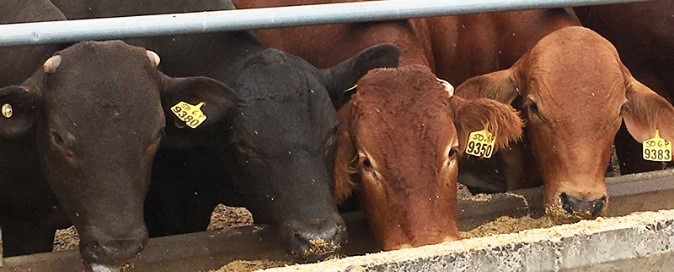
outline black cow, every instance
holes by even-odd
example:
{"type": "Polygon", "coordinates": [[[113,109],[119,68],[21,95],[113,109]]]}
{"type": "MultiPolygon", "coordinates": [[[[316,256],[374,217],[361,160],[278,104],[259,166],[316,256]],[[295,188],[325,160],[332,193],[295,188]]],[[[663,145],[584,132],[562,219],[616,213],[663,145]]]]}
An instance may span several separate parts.
{"type": "MultiPolygon", "coordinates": [[[[80,251],[85,262],[93,267],[110,266],[116,269],[141,251],[148,239],[148,233],[143,220],[143,205],[150,180],[152,162],[162,137],[165,124],[164,108],[168,109],[182,101],[191,102],[197,100],[205,103],[201,110],[210,117],[201,126],[207,127],[215,123],[237,100],[230,89],[221,83],[205,77],[171,78],[157,71],[159,57],[153,52],[118,41],[104,42],[81,42],[58,52],[44,63],[42,67],[23,83],[0,89],[0,104],[5,110],[0,118],[0,148],[8,154],[1,160],[3,189],[15,192],[14,187],[27,192],[48,190],[44,184],[48,184],[80,234],[80,251]]],[[[54,199],[39,199],[40,195],[14,200],[16,207],[3,208],[3,212],[13,209],[25,212],[34,217],[49,216],[54,199]]],[[[13,203],[11,198],[1,202],[5,206],[13,203]]],[[[52,240],[47,240],[49,246],[39,250],[50,250],[52,240]]],[[[7,239],[15,240],[12,234],[5,232],[7,239]]],[[[24,223],[39,225],[41,221],[37,220],[24,223]]]]}
{"type": "MultiPolygon", "coordinates": [[[[160,69],[170,75],[203,75],[219,80],[234,89],[240,100],[234,109],[216,129],[196,129],[197,135],[190,138],[200,143],[186,152],[176,151],[173,147],[189,147],[182,143],[184,132],[192,130],[175,117],[167,122],[167,143],[163,144],[155,162],[153,181],[146,206],[146,221],[152,235],[165,235],[206,229],[212,208],[218,203],[244,206],[250,209],[257,223],[269,223],[277,228],[287,250],[296,256],[313,258],[334,252],[345,239],[345,226],[332,200],[329,186],[331,177],[328,170],[332,168],[333,136],[337,121],[331,102],[339,100],[346,89],[371,68],[396,66],[398,62],[398,51],[393,45],[384,45],[367,50],[331,69],[319,70],[300,58],[280,51],[264,47],[249,31],[187,35],[129,41],[157,52],[165,58],[160,69]]],[[[93,0],[56,0],[55,4],[70,18],[104,17],[233,9],[230,1],[185,1],[131,0],[115,1],[93,0]]]]}
{"type": "MultiPolygon", "coordinates": [[[[0,225],[3,229],[4,235],[4,252],[6,256],[10,256],[45,251],[51,251],[54,232],[58,227],[67,227],[69,223],[64,213],[58,208],[57,201],[45,182],[37,178],[37,173],[31,170],[37,154],[33,150],[31,142],[20,138],[9,139],[2,135],[0,139],[0,147],[3,152],[0,156],[0,164],[3,168],[0,172],[0,225]]],[[[0,47],[0,87],[18,84],[26,79],[54,52],[60,49],[63,45],[53,45],[0,47]]],[[[0,20],[1,24],[42,21],[64,20],[65,16],[49,0],[7,0],[0,2],[0,20]]],[[[10,110],[9,106],[5,106],[4,111],[7,116],[10,110]]],[[[0,116],[1,122],[5,122],[4,117],[0,116]]]]}

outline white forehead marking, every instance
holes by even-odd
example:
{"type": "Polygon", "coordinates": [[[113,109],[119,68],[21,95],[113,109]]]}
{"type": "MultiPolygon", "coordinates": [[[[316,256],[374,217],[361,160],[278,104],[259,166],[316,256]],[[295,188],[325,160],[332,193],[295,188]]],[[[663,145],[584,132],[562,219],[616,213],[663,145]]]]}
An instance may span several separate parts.
{"type": "Polygon", "coordinates": [[[450,98],[454,95],[454,87],[448,82],[439,78],[437,78],[438,82],[443,86],[448,93],[450,98]]]}

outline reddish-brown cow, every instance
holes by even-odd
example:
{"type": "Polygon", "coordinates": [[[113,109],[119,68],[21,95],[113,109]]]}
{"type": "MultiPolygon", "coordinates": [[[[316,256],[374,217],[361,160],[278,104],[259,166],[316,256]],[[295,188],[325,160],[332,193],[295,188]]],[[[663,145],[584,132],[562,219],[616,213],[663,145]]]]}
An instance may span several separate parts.
{"type": "MultiPolygon", "coordinates": [[[[530,152],[536,163],[536,170],[520,165],[515,171],[538,171],[545,186],[546,211],[555,221],[564,222],[596,217],[606,209],[607,198],[604,174],[609,158],[613,139],[623,119],[632,136],[639,142],[652,137],[657,127],[664,138],[674,141],[674,108],[661,97],[634,79],[622,63],[615,48],[606,40],[591,30],[581,27],[571,10],[529,11],[435,18],[428,21],[439,75],[458,83],[473,75],[501,69],[495,72],[470,78],[457,88],[457,95],[464,97],[488,97],[507,103],[515,102],[516,108],[522,109],[527,120],[527,138],[531,145],[530,152]]],[[[522,173],[510,177],[524,177],[522,173]]]]}
{"type": "MultiPolygon", "coordinates": [[[[335,196],[337,201],[343,201],[357,188],[361,206],[368,216],[371,227],[385,250],[436,243],[459,238],[456,221],[456,182],[459,156],[465,147],[469,133],[486,127],[497,136],[497,147],[502,147],[521,136],[521,120],[511,107],[486,99],[465,100],[451,95],[453,88],[447,89],[431,71],[432,60],[424,21],[403,20],[377,23],[362,23],[289,28],[260,31],[256,32],[265,43],[300,56],[318,67],[337,64],[340,55],[366,48],[369,44],[392,43],[397,45],[401,52],[401,67],[397,69],[374,69],[358,81],[358,93],[338,111],[340,120],[335,161],[335,196]]],[[[294,1],[261,1],[239,1],[236,7],[256,7],[343,2],[347,1],[304,0],[294,1]]]]}
{"type": "MultiPolygon", "coordinates": [[[[661,95],[669,99],[670,103],[674,100],[674,37],[674,17],[672,11],[674,7],[674,0],[660,0],[640,3],[579,7],[574,9],[583,24],[604,36],[615,45],[623,61],[635,77],[661,95]]],[[[642,146],[631,138],[623,126],[616,136],[615,142],[621,164],[621,173],[634,173],[660,169],[664,166],[660,163],[647,161],[642,159],[642,146]]]]}

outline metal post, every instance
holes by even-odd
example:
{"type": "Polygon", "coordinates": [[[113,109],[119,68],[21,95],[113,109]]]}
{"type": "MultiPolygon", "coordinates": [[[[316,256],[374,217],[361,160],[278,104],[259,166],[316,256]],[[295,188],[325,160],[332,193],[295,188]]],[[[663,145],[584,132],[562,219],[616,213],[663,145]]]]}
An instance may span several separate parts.
{"type": "Polygon", "coordinates": [[[117,39],[148,36],[170,35],[251,29],[352,22],[392,20],[409,18],[513,10],[550,8],[632,2],[641,2],[647,0],[455,0],[451,1],[441,0],[391,0],[387,1],[375,1],[268,8],[189,13],[80,20],[0,25],[0,46],[70,42],[85,40],[94,40],[117,39]]]}

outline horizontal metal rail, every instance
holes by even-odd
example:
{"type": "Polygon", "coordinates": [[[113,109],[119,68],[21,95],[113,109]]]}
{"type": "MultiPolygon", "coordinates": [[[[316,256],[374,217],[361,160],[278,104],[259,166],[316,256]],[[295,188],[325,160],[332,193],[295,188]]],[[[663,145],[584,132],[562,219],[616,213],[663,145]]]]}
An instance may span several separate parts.
{"type": "Polygon", "coordinates": [[[386,1],[372,1],[353,3],[345,3],[235,10],[189,13],[139,16],[80,20],[0,25],[0,46],[72,42],[83,40],[100,40],[197,33],[281,27],[335,23],[391,20],[398,19],[499,11],[563,7],[635,2],[642,2],[647,0],[455,0],[451,1],[441,0],[390,0],[386,1]]]}

